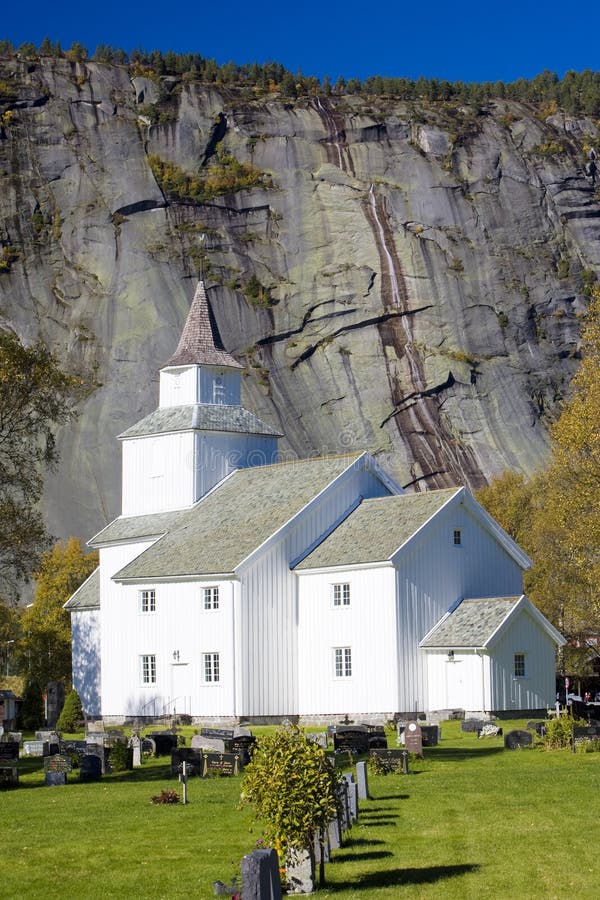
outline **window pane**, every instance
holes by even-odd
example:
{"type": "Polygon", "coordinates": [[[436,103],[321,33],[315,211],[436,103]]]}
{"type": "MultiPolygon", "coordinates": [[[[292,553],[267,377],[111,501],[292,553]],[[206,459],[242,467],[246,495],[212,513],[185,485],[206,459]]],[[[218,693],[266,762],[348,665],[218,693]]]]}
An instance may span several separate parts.
{"type": "Polygon", "coordinates": [[[333,606],[346,606],[350,604],[350,583],[344,583],[342,584],[336,584],[332,585],[333,589],[333,606]]]}
{"type": "Polygon", "coordinates": [[[204,609],[219,609],[219,588],[217,587],[204,588],[204,609]]]}
{"type": "Polygon", "coordinates": [[[142,683],[147,684],[156,683],[156,655],[142,655],[142,683]]]}
{"type": "Polygon", "coordinates": [[[336,678],[351,677],[352,673],[351,648],[348,647],[344,648],[334,648],[334,669],[336,678]]]}
{"type": "Polygon", "coordinates": [[[525,655],[520,653],[514,654],[514,673],[515,677],[525,677],[525,655]]]}
{"type": "Polygon", "coordinates": [[[141,612],[153,612],[156,608],[156,598],[155,589],[150,590],[144,590],[140,592],[140,596],[141,612]]]}

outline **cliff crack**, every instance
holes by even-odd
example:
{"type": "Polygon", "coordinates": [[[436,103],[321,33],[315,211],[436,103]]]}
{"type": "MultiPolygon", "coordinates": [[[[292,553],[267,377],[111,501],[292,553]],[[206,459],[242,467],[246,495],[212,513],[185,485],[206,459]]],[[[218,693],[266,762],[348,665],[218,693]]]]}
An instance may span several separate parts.
{"type": "Polygon", "coordinates": [[[437,395],[453,386],[456,381],[451,371],[449,371],[447,379],[443,382],[422,391],[414,391],[404,397],[400,403],[396,405],[392,412],[381,422],[380,427],[382,427],[396,415],[404,411],[411,406],[415,405],[418,401],[427,397],[432,397],[437,395]]]}

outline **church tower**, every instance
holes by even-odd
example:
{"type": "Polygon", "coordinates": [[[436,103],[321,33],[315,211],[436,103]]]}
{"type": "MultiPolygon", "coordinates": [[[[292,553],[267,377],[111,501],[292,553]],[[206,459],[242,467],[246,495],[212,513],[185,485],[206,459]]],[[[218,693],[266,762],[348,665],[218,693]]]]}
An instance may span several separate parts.
{"type": "Polygon", "coordinates": [[[280,434],[241,406],[241,365],[224,349],[203,283],[199,281],[179,343],[173,356],[160,371],[159,408],[120,435],[123,445],[122,516],[134,516],[190,507],[233,469],[277,462],[277,442],[280,434]]]}

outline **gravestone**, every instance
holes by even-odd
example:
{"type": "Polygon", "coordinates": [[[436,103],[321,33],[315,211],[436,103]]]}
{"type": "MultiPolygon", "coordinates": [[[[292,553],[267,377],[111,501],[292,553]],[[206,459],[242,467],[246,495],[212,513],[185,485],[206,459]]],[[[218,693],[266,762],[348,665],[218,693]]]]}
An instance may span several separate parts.
{"type": "Polygon", "coordinates": [[[367,726],[368,732],[368,743],[369,749],[384,749],[388,746],[386,733],[384,727],[372,725],[373,726],[367,726]]]}
{"type": "Polygon", "coordinates": [[[80,765],[80,772],[79,776],[81,781],[90,781],[100,779],[103,773],[103,764],[101,758],[96,755],[86,755],[81,758],[80,765]]]}
{"type": "Polygon", "coordinates": [[[316,743],[323,749],[327,749],[328,745],[328,738],[326,732],[319,732],[317,733],[307,733],[307,739],[316,743]]]}
{"type": "Polygon", "coordinates": [[[55,728],[57,722],[65,702],[65,690],[63,682],[53,681],[49,681],[46,687],[46,705],[47,723],[50,728],[55,728]]]}
{"type": "Polygon", "coordinates": [[[289,850],[286,862],[286,878],[288,887],[287,894],[311,894],[314,890],[315,881],[314,858],[308,850],[289,850]]]}
{"type": "Polygon", "coordinates": [[[342,828],[339,816],[335,816],[329,823],[328,830],[328,835],[329,845],[331,849],[339,849],[342,845],[342,828]]]}
{"type": "Polygon", "coordinates": [[[422,745],[425,747],[432,747],[438,745],[441,735],[441,730],[438,724],[434,724],[430,725],[421,725],[422,739],[422,745]]]}
{"type": "Polygon", "coordinates": [[[376,749],[369,752],[369,756],[382,761],[384,772],[387,774],[394,772],[404,772],[404,760],[408,758],[408,751],[397,749],[376,749]]]}
{"type": "Polygon", "coordinates": [[[4,762],[11,762],[18,761],[19,755],[19,743],[15,741],[2,741],[0,744],[0,765],[4,762]]]}
{"type": "Polygon", "coordinates": [[[282,891],[279,870],[279,861],[276,851],[272,849],[259,849],[243,857],[241,863],[242,891],[242,900],[282,900],[282,891]]]}
{"type": "Polygon", "coordinates": [[[157,756],[170,755],[172,751],[177,748],[177,735],[172,733],[162,732],[153,732],[150,736],[154,742],[155,746],[155,755],[157,756]]]}
{"type": "Polygon", "coordinates": [[[186,762],[188,776],[201,776],[204,768],[204,760],[201,751],[193,748],[179,748],[171,752],[171,775],[176,776],[180,774],[182,770],[182,763],[186,762]]]}
{"type": "Polygon", "coordinates": [[[504,736],[504,747],[511,750],[522,749],[531,747],[533,742],[533,735],[528,731],[516,729],[504,736]]]}
{"type": "Polygon", "coordinates": [[[86,729],[87,733],[104,733],[104,724],[102,720],[93,721],[89,719],[86,725],[86,729]]]}
{"type": "Polygon", "coordinates": [[[203,777],[208,777],[209,775],[222,776],[233,776],[238,774],[239,759],[237,754],[229,753],[205,753],[203,755],[204,764],[203,769],[203,777]]]}
{"type": "Polygon", "coordinates": [[[366,762],[361,761],[356,764],[358,795],[359,800],[364,800],[369,799],[367,768],[366,762]]]}
{"type": "Polygon", "coordinates": [[[597,739],[600,735],[600,725],[589,725],[587,726],[574,726],[573,733],[573,737],[575,741],[585,739],[597,739]]]}
{"type": "Polygon", "coordinates": [[[479,732],[484,725],[486,724],[486,720],[478,719],[467,719],[461,722],[461,732],[469,733],[472,732],[479,732]]]}
{"type": "Polygon", "coordinates": [[[25,741],[23,745],[23,751],[25,756],[41,757],[44,756],[49,755],[49,746],[47,741],[38,740],[34,741],[25,741]]]}
{"type": "Polygon", "coordinates": [[[330,848],[327,831],[323,832],[321,836],[322,840],[321,841],[319,831],[315,831],[313,846],[315,858],[315,863],[318,864],[321,862],[321,846],[323,851],[323,862],[330,862],[330,848]]]}
{"type": "MultiPolygon", "coordinates": [[[[234,737],[234,731],[229,729],[207,728],[200,728],[200,736],[213,739],[218,739],[223,741],[232,740],[234,737]]],[[[193,741],[192,737],[192,746],[194,746],[193,741]]],[[[248,731],[245,728],[244,731],[248,731]]],[[[197,738],[197,735],[193,736],[197,738]]]]}
{"type": "Polygon", "coordinates": [[[207,737],[201,734],[192,736],[191,745],[192,749],[204,749],[219,753],[224,753],[229,750],[230,742],[220,738],[207,737]]]}
{"type": "Polygon", "coordinates": [[[407,723],[404,735],[404,744],[406,751],[411,752],[420,757],[423,756],[422,746],[423,747],[421,726],[416,721],[412,721],[407,723]]]}
{"type": "Polygon", "coordinates": [[[347,786],[347,794],[349,807],[350,823],[351,824],[358,819],[358,787],[355,781],[352,773],[344,773],[343,778],[347,786]]]}
{"type": "Polygon", "coordinates": [[[369,749],[369,738],[367,726],[337,726],[333,736],[334,752],[338,753],[345,752],[349,752],[358,755],[367,753],[369,749]]]}
{"type": "Polygon", "coordinates": [[[130,740],[130,746],[133,752],[133,756],[132,763],[134,768],[142,766],[141,740],[139,735],[133,735],[130,740]]]}
{"type": "Polygon", "coordinates": [[[239,756],[239,764],[243,766],[247,765],[251,760],[254,749],[254,745],[256,741],[256,737],[250,734],[245,735],[236,733],[233,739],[228,742],[228,746],[229,752],[239,756]]]}
{"type": "Polygon", "coordinates": [[[18,766],[0,765],[0,789],[18,786],[19,781],[18,772],[18,766]]]}
{"type": "Polygon", "coordinates": [[[20,745],[23,741],[23,737],[21,732],[9,732],[4,735],[6,741],[11,741],[16,742],[20,745]]]}
{"type": "Polygon", "coordinates": [[[67,773],[64,771],[46,771],[45,776],[45,782],[46,786],[61,786],[66,785],[67,781],[67,773]]]}
{"type": "Polygon", "coordinates": [[[157,755],[156,750],[156,745],[153,739],[148,737],[142,738],[141,747],[142,753],[151,754],[155,756],[157,755]]]}
{"type": "Polygon", "coordinates": [[[63,754],[55,754],[44,758],[44,768],[46,772],[62,772],[64,773],[72,771],[72,762],[70,757],[63,754]]]}
{"type": "Polygon", "coordinates": [[[345,779],[342,779],[339,789],[340,793],[340,824],[342,832],[351,828],[351,821],[348,785],[345,779]]]}
{"type": "Polygon", "coordinates": [[[85,753],[82,760],[88,757],[94,757],[99,759],[101,768],[101,773],[105,774],[107,766],[107,752],[104,746],[100,744],[87,744],[85,753]]]}

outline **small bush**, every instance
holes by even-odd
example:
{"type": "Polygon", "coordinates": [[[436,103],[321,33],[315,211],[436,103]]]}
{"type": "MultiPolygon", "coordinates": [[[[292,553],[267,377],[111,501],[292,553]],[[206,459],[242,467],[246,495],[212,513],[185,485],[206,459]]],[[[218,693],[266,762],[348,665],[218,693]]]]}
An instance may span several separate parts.
{"type": "Polygon", "coordinates": [[[81,701],[76,690],[72,689],[67,696],[66,700],[56,725],[57,731],[71,733],[76,731],[78,727],[84,719],[81,701]]]}
{"type": "Polygon", "coordinates": [[[156,155],[149,155],[148,160],[155,178],[165,194],[183,201],[207,202],[215,198],[264,184],[264,174],[250,164],[240,162],[234,157],[218,150],[215,159],[208,168],[194,175],[189,174],[175,164],[163,160],[156,155]]]}
{"type": "Polygon", "coordinates": [[[157,794],[150,799],[153,804],[175,804],[180,802],[180,798],[176,791],[168,789],[163,789],[158,796],[157,794]]]}
{"type": "Polygon", "coordinates": [[[110,767],[115,772],[133,770],[133,752],[126,741],[116,741],[109,751],[110,767]]]}
{"type": "Polygon", "coordinates": [[[549,720],[546,724],[546,733],[544,743],[546,749],[563,749],[570,748],[572,744],[575,725],[585,725],[586,723],[567,715],[564,715],[557,718],[549,720]]]}

